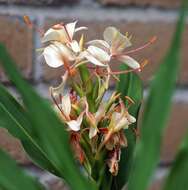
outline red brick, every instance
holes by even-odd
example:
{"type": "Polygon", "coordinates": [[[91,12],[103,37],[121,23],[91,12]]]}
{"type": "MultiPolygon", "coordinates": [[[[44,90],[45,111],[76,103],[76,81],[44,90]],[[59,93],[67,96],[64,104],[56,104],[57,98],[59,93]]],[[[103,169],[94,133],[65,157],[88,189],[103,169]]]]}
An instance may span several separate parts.
{"type": "MultiPolygon", "coordinates": [[[[122,33],[128,32],[133,35],[132,43],[133,43],[132,49],[142,46],[146,42],[151,39],[152,36],[157,36],[157,41],[152,45],[145,49],[141,51],[131,55],[131,56],[135,58],[141,62],[146,59],[148,59],[150,63],[147,67],[145,67],[144,71],[140,75],[146,84],[151,79],[153,74],[156,70],[160,64],[167,51],[171,41],[174,30],[175,24],[171,23],[161,22],[163,21],[143,22],[128,22],[124,20],[121,20],[118,22],[108,20],[106,21],[89,21],[91,22],[80,21],[79,25],[84,25],[89,27],[89,29],[86,33],[86,39],[89,40],[98,38],[102,38],[102,34],[104,30],[107,26],[113,25],[120,29],[122,33]]],[[[186,30],[184,37],[183,46],[183,65],[181,71],[181,75],[179,78],[178,83],[182,85],[188,84],[188,72],[187,74],[188,66],[186,63],[188,60],[188,55],[186,52],[188,48],[188,27],[187,25],[186,30]]],[[[62,73],[63,69],[52,69],[44,64],[44,76],[43,76],[46,81],[59,78],[62,73]]],[[[45,28],[47,28],[53,24],[58,22],[48,19],[46,23],[45,28]]],[[[117,63],[113,64],[112,63],[112,67],[115,71],[119,65],[117,63]]],[[[65,19],[61,18],[66,21],[71,21],[71,19],[65,19]]],[[[169,70],[170,73],[170,67],[169,70]]]]}
{"type": "MultiPolygon", "coordinates": [[[[17,17],[5,16],[0,15],[0,29],[1,27],[0,34],[0,42],[4,44],[7,48],[10,54],[13,58],[18,66],[22,71],[24,75],[27,79],[31,77],[32,67],[32,60],[33,42],[33,38],[32,31],[26,26],[21,22],[18,20],[21,18],[17,17]]],[[[1,68],[0,69],[0,81],[7,81],[7,79],[4,74],[1,68]]]]}
{"type": "Polygon", "coordinates": [[[7,152],[16,160],[17,160],[18,163],[23,164],[29,164],[30,162],[19,141],[13,137],[4,129],[0,128],[0,147],[7,152]]]}
{"type": "Polygon", "coordinates": [[[175,8],[180,6],[180,2],[182,1],[176,0],[100,0],[102,4],[109,5],[119,5],[117,6],[126,5],[124,6],[129,5],[147,6],[157,6],[167,8],[175,8]]]}

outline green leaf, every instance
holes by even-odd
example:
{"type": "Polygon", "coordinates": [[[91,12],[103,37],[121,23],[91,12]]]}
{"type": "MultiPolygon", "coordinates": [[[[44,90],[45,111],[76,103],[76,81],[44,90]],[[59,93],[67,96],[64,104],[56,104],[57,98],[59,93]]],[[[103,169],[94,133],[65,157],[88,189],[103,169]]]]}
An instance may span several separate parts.
{"type": "Polygon", "coordinates": [[[6,128],[11,134],[20,140],[23,146],[28,154],[35,163],[41,167],[56,175],[59,175],[57,169],[53,165],[48,158],[48,157],[37,143],[35,139],[36,137],[32,130],[31,122],[30,122],[26,112],[20,104],[16,101],[14,97],[12,97],[8,91],[0,84],[0,127],[6,128]]]}
{"type": "Polygon", "coordinates": [[[188,134],[187,134],[185,139],[184,139],[181,147],[178,153],[174,162],[171,170],[168,176],[164,186],[163,190],[184,190],[188,189],[188,182],[187,178],[188,166],[188,134]]]}
{"type": "Polygon", "coordinates": [[[44,189],[38,182],[29,176],[25,173],[18,167],[16,165],[15,161],[11,160],[8,155],[6,155],[1,149],[0,152],[0,186],[2,189],[13,190],[19,190],[23,189],[32,190],[40,190],[44,189]]]}
{"type": "MultiPolygon", "coordinates": [[[[126,74],[121,74],[119,78],[121,80],[120,81],[117,86],[117,89],[121,94],[123,101],[125,96],[128,96],[134,100],[135,104],[132,105],[129,110],[130,114],[131,114],[136,118],[138,118],[138,115],[143,97],[143,87],[142,82],[138,75],[135,73],[130,73],[126,74]]],[[[132,164],[133,154],[135,148],[136,140],[136,136],[134,131],[133,128],[137,129],[137,123],[133,124],[128,130],[125,130],[125,134],[128,142],[128,147],[123,149],[122,148],[121,160],[120,160],[118,176],[115,178],[114,182],[117,189],[121,189],[125,184],[128,180],[132,164]]],[[[120,68],[121,71],[129,69],[127,68],[129,67],[124,64],[122,64],[120,68]]],[[[126,100],[125,99],[125,103],[126,107],[128,105],[128,101],[126,100]]]]}
{"type": "Polygon", "coordinates": [[[37,144],[39,144],[42,149],[46,154],[53,164],[58,170],[62,178],[63,177],[73,190],[82,189],[86,189],[90,188],[92,190],[96,189],[96,185],[92,182],[88,181],[79,170],[75,162],[74,157],[70,148],[69,138],[67,133],[64,128],[64,126],[47,102],[42,99],[25,81],[21,76],[3,45],[0,45],[0,60],[7,74],[12,82],[14,83],[22,97],[31,123],[32,130],[36,137],[37,144]]]}
{"type": "Polygon", "coordinates": [[[182,8],[180,17],[177,25],[176,30],[171,47],[159,69],[155,76],[154,80],[152,82],[150,91],[149,96],[147,100],[141,128],[141,139],[136,147],[136,152],[134,160],[133,168],[131,174],[128,186],[128,190],[145,190],[149,184],[153,173],[159,160],[160,154],[160,150],[161,140],[164,128],[165,128],[170,110],[172,95],[175,88],[176,80],[179,69],[180,63],[179,59],[182,36],[184,25],[185,16],[187,1],[182,8]]]}

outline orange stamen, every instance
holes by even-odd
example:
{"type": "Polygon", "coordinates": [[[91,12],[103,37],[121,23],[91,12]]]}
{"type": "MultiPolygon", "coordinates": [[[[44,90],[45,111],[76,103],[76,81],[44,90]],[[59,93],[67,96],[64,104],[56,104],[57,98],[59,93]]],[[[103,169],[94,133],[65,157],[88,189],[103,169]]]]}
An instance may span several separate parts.
{"type": "Polygon", "coordinates": [[[39,33],[42,37],[44,35],[44,31],[43,30],[39,28],[35,25],[33,23],[30,19],[29,16],[25,15],[24,14],[23,19],[24,21],[27,26],[32,29],[32,28],[36,30],[38,33],[39,31],[39,33]]]}
{"type": "Polygon", "coordinates": [[[140,68],[136,69],[132,69],[121,71],[115,71],[109,72],[109,74],[114,75],[126,74],[132,72],[137,72],[135,71],[139,72],[143,70],[143,68],[150,62],[148,60],[144,60],[140,65],[140,68]]]}
{"type": "Polygon", "coordinates": [[[23,19],[24,21],[27,26],[31,28],[33,27],[33,24],[30,19],[29,16],[25,15],[24,14],[23,19]]]}

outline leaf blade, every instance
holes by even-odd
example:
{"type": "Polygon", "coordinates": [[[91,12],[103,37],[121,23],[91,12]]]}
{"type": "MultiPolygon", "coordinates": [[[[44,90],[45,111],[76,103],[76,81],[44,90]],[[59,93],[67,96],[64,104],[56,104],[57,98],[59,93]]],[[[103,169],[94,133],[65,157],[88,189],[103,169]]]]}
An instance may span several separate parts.
{"type": "Polygon", "coordinates": [[[65,178],[65,179],[73,190],[80,189],[87,189],[88,187],[93,190],[96,190],[96,185],[92,182],[88,181],[80,172],[74,160],[72,153],[69,146],[69,142],[67,133],[64,129],[64,126],[50,106],[24,81],[19,73],[12,60],[5,49],[4,46],[0,45],[0,58],[3,66],[7,74],[11,80],[16,86],[22,97],[28,112],[29,117],[32,124],[32,128],[37,136],[37,142],[48,156],[50,160],[52,160],[54,164],[58,170],[61,176],[65,178]]]}
{"type": "Polygon", "coordinates": [[[184,28],[185,12],[186,12],[185,3],[181,12],[180,18],[176,28],[176,32],[170,50],[165,58],[163,63],[160,67],[158,72],[155,77],[151,86],[151,90],[148,99],[147,99],[145,111],[143,117],[141,132],[141,141],[137,144],[133,168],[131,173],[130,180],[128,186],[129,190],[134,190],[138,189],[141,190],[145,190],[149,184],[153,172],[156,167],[157,163],[159,159],[160,151],[160,145],[162,134],[165,124],[166,124],[170,109],[172,94],[175,87],[177,74],[179,70],[179,56],[181,43],[182,33],[184,28]],[[170,72],[168,71],[170,67],[170,72]]]}
{"type": "Polygon", "coordinates": [[[22,189],[35,190],[41,190],[43,189],[41,185],[35,180],[29,176],[24,173],[21,169],[17,167],[15,162],[9,158],[9,156],[5,154],[1,149],[0,151],[0,186],[6,189],[11,190],[18,190],[22,189]]]}

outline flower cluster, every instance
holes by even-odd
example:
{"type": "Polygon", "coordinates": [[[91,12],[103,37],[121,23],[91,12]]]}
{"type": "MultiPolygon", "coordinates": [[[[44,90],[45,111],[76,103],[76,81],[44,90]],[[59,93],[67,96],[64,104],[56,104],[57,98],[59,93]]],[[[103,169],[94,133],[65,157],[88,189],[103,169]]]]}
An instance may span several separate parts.
{"type": "MultiPolygon", "coordinates": [[[[128,146],[127,140],[125,135],[124,130],[129,128],[130,125],[136,122],[136,118],[129,114],[128,109],[133,102],[130,97],[124,97],[129,100],[130,105],[126,107],[122,98],[121,94],[115,91],[111,94],[109,98],[105,100],[104,96],[109,87],[109,82],[111,76],[118,80],[116,75],[133,71],[141,71],[146,62],[139,64],[136,60],[129,56],[129,54],[143,48],[154,41],[153,38],[149,43],[138,49],[125,52],[126,48],[131,46],[131,38],[128,34],[124,35],[119,32],[115,27],[107,27],[104,32],[102,40],[94,40],[85,42],[83,33],[80,37],[80,41],[74,38],[76,33],[83,30],[87,30],[86,26],[76,28],[77,21],[67,24],[61,23],[53,26],[42,35],[42,42],[44,46],[42,54],[46,62],[50,67],[57,68],[63,66],[66,72],[62,76],[62,81],[60,85],[56,87],[50,87],[50,92],[54,105],[54,109],[70,134],[70,142],[77,158],[83,166],[90,165],[96,160],[100,158],[100,155],[105,155],[104,161],[113,175],[117,175],[118,171],[118,163],[120,160],[121,148],[128,146]],[[121,62],[127,65],[131,69],[124,71],[113,71],[111,65],[114,60],[121,62]]],[[[90,173],[90,169],[86,168],[88,173],[90,173]]]]}

